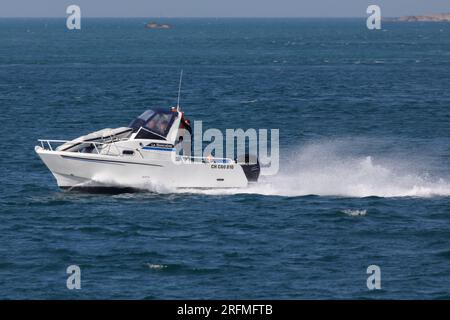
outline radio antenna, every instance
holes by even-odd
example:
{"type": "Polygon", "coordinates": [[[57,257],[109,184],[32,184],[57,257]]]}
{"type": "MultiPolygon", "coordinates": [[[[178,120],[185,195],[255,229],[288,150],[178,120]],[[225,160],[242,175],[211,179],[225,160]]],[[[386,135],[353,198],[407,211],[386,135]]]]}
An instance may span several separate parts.
{"type": "Polygon", "coordinates": [[[180,74],[179,87],[178,93],[177,106],[177,111],[180,111],[181,110],[180,105],[180,101],[181,89],[183,73],[183,69],[182,69],[180,74]]]}

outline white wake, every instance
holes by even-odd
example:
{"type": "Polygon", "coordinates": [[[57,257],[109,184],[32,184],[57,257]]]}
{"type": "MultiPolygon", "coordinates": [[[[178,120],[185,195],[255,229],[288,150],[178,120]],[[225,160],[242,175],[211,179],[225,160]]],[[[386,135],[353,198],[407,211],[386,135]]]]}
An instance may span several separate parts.
{"type": "Polygon", "coordinates": [[[259,182],[245,189],[190,191],[188,192],[199,192],[212,195],[246,193],[292,197],[310,195],[348,197],[367,197],[371,196],[384,197],[419,197],[450,196],[450,183],[445,178],[433,176],[429,170],[424,170],[422,162],[419,166],[406,156],[402,157],[381,157],[366,155],[356,155],[348,151],[349,142],[341,143],[335,142],[323,142],[307,145],[282,157],[280,161],[280,172],[274,176],[262,176],[259,182]]]}

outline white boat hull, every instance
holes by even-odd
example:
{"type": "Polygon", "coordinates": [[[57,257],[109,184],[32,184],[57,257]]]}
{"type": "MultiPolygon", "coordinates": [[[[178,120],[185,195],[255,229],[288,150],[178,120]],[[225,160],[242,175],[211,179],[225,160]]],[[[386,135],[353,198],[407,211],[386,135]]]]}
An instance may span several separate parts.
{"type": "Polygon", "coordinates": [[[160,152],[156,151],[143,157],[74,152],[59,151],[46,149],[36,145],[35,150],[55,178],[59,187],[64,188],[120,188],[147,189],[157,186],[172,188],[242,188],[248,186],[248,180],[241,165],[235,163],[229,164],[223,164],[195,162],[188,163],[173,161],[166,151],[160,152]]]}

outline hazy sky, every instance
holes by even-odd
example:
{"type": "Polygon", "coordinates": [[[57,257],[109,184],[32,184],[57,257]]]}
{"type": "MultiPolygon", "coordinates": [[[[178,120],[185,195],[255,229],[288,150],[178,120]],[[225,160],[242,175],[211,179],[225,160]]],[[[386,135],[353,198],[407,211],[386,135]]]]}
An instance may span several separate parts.
{"type": "Polygon", "coordinates": [[[394,16],[446,12],[450,13],[450,0],[317,0],[73,0],[69,1],[63,0],[0,0],[0,17],[66,17],[65,10],[68,5],[75,4],[80,5],[83,17],[361,17],[366,16],[365,10],[369,4],[376,4],[381,7],[383,16],[394,16]]]}

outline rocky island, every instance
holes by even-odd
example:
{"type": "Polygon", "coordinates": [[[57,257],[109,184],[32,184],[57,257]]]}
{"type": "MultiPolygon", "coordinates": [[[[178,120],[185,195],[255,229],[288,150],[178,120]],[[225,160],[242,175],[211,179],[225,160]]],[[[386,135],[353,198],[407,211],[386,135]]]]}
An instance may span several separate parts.
{"type": "Polygon", "coordinates": [[[148,29],[170,29],[173,27],[169,24],[159,24],[155,22],[150,22],[145,25],[145,27],[148,29]]]}
{"type": "Polygon", "coordinates": [[[439,14],[419,15],[409,16],[405,16],[393,18],[389,18],[385,19],[386,21],[397,22],[450,22],[450,13],[441,13],[439,14]]]}

